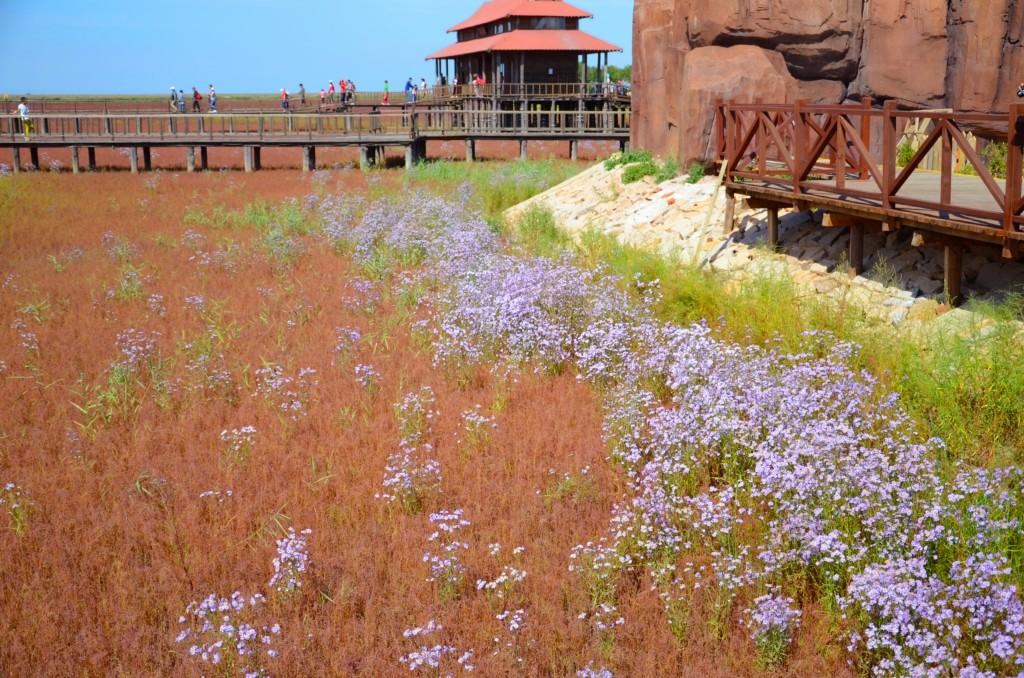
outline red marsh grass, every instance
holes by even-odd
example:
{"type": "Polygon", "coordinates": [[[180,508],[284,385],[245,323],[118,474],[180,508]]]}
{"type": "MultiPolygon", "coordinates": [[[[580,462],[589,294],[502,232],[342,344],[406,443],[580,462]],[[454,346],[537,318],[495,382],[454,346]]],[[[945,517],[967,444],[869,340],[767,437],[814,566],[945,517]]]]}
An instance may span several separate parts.
{"type": "MultiPolygon", "coordinates": [[[[309,580],[297,596],[268,603],[264,616],[283,628],[273,642],[281,657],[264,663],[273,676],[348,675],[384,676],[410,673],[398,658],[417,647],[402,632],[435,620],[445,628],[436,641],[474,652],[479,675],[573,676],[591,660],[623,676],[754,676],[752,642],[739,626],[718,640],[697,625],[682,647],[670,633],[659,601],[643,580],[621,597],[620,610],[628,621],[608,648],[577,615],[587,604],[586,590],[567,564],[572,546],[600,537],[623,486],[607,461],[596,402],[574,375],[524,376],[512,386],[490,440],[470,451],[458,444],[462,413],[481,405],[490,415],[496,386],[485,371],[463,386],[432,367],[430,350],[412,338],[409,320],[385,297],[371,313],[346,304],[347,284],[361,275],[349,260],[307,236],[307,252],[290,267],[273,267],[261,253],[257,228],[226,217],[258,202],[275,205],[313,192],[312,176],[294,170],[259,173],[31,174],[0,178],[0,361],[0,485],[12,481],[29,492],[34,506],[24,535],[0,529],[0,671],[5,675],[229,675],[188,656],[188,643],[175,643],[187,604],[211,595],[268,593],[276,542],[288,527],[311,530],[309,580]],[[387,457],[398,450],[400,433],[392,405],[425,384],[433,388],[441,414],[430,436],[443,472],[443,493],[411,516],[377,501],[387,457]],[[463,508],[466,572],[458,603],[440,602],[422,556],[431,549],[429,511],[463,508]],[[110,386],[111,365],[120,359],[118,335],[131,328],[155,337],[162,381],[144,377],[104,424],[90,408],[110,386]],[[497,541],[505,554],[525,545],[520,566],[529,573],[507,604],[527,611],[516,662],[504,645],[509,637],[496,617],[503,607],[475,590],[476,579],[493,578],[500,569],[486,548],[497,541]],[[318,382],[305,403],[306,416],[293,423],[258,396],[256,371],[271,362],[291,375],[311,367],[318,382]],[[206,340],[210,363],[230,374],[231,386],[221,391],[196,379],[195,346],[206,340]],[[257,429],[248,461],[232,463],[221,433],[246,426],[257,429]],[[336,360],[337,327],[354,327],[364,336],[343,365],[336,360]],[[382,375],[381,391],[374,396],[355,383],[353,367],[369,363],[382,375]],[[228,264],[204,264],[202,253],[229,252],[234,244],[240,253],[228,264]],[[590,480],[574,493],[557,484],[566,472],[578,480],[586,467],[590,480]],[[137,274],[138,290],[122,285],[129,269],[137,274]],[[25,349],[26,333],[36,336],[38,351],[25,349]],[[210,490],[232,493],[231,498],[199,497],[210,490]]],[[[819,651],[819,644],[835,646],[827,628],[807,618],[787,669],[791,675],[841,675],[840,660],[819,651]]],[[[368,174],[344,170],[330,174],[322,187],[331,192],[366,193],[368,174]]],[[[399,190],[402,173],[370,174],[377,190],[399,190]]]]}

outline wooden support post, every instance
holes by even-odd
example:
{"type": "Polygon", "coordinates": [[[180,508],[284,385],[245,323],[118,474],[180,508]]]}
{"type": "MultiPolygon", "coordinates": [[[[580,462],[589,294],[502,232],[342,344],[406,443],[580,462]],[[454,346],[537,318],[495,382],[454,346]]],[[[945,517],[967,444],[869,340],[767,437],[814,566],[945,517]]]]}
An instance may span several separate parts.
{"type": "Polygon", "coordinates": [[[262,146],[253,146],[253,159],[254,169],[257,171],[262,170],[261,155],[262,146]]]}
{"type": "Polygon", "coordinates": [[[152,171],[152,156],[150,147],[147,146],[142,148],[143,158],[143,169],[146,171],[152,171]]]}
{"type": "Polygon", "coordinates": [[[138,151],[138,147],[128,147],[128,153],[132,174],[136,174],[139,172],[138,151]]]}
{"type": "Polygon", "coordinates": [[[475,142],[471,139],[466,139],[466,158],[467,162],[471,162],[475,161],[475,142]]]}
{"type": "Polygon", "coordinates": [[[243,159],[244,171],[247,173],[251,173],[255,171],[254,152],[254,147],[249,145],[243,146],[243,159]]]}
{"type": "Polygon", "coordinates": [[[186,146],[186,162],[187,172],[194,172],[196,168],[195,157],[195,146],[186,146]]]}
{"type": "Polygon", "coordinates": [[[621,152],[625,152],[628,148],[628,140],[626,139],[620,139],[618,144],[620,153],[621,152]]]}
{"type": "Polygon", "coordinates": [[[406,170],[410,170],[414,169],[416,161],[415,156],[415,152],[413,144],[409,144],[405,146],[405,166],[406,170]]]}
{"type": "Polygon", "coordinates": [[[520,140],[520,160],[525,161],[527,158],[527,154],[528,142],[525,138],[520,140]]]}
{"type": "Polygon", "coordinates": [[[359,147],[360,165],[360,169],[365,170],[369,169],[372,163],[370,149],[369,147],[364,145],[359,147]]]}
{"type": "Polygon", "coordinates": [[[39,151],[38,147],[33,146],[29,148],[30,156],[30,161],[32,165],[35,170],[39,170],[40,168],[39,151]]]}
{"type": "Polygon", "coordinates": [[[951,307],[959,305],[962,301],[963,255],[963,248],[957,245],[946,244],[944,248],[945,300],[947,305],[951,307]]]}
{"type": "MultiPolygon", "coordinates": [[[[939,212],[939,217],[945,219],[949,217],[949,213],[948,209],[941,209],[950,205],[952,200],[953,149],[952,136],[948,129],[943,129],[942,134],[942,151],[940,187],[940,199],[942,206],[939,212]]],[[[943,124],[948,124],[943,121],[943,124]]]]}
{"type": "Polygon", "coordinates": [[[724,234],[727,235],[731,234],[735,228],[735,203],[736,201],[734,193],[730,190],[726,190],[726,205],[723,223],[724,234]]]}
{"type": "Polygon", "coordinates": [[[312,171],[316,169],[316,151],[314,146],[303,146],[303,162],[302,169],[306,172],[312,171]]]}
{"type": "Polygon", "coordinates": [[[208,171],[208,148],[203,145],[200,149],[200,167],[201,171],[208,171]]]}
{"type": "Polygon", "coordinates": [[[864,271],[864,224],[851,224],[849,232],[848,265],[848,274],[850,278],[855,277],[864,271]]]}
{"type": "Polygon", "coordinates": [[[578,159],[578,140],[570,140],[570,159],[574,161],[578,159]]]}
{"type": "Polygon", "coordinates": [[[12,168],[14,173],[20,173],[21,169],[20,158],[20,152],[19,148],[15,146],[11,148],[12,152],[12,168]]]}
{"type": "Polygon", "coordinates": [[[96,153],[95,147],[88,147],[87,152],[87,160],[88,168],[91,172],[97,170],[96,153]]]}
{"type": "Polygon", "coordinates": [[[773,251],[779,251],[779,215],[778,208],[772,207],[767,209],[767,234],[769,247],[773,251]]]}
{"type": "Polygon", "coordinates": [[[79,150],[79,146],[73,146],[70,148],[71,154],[71,159],[72,171],[75,175],[80,172],[79,150]]]}

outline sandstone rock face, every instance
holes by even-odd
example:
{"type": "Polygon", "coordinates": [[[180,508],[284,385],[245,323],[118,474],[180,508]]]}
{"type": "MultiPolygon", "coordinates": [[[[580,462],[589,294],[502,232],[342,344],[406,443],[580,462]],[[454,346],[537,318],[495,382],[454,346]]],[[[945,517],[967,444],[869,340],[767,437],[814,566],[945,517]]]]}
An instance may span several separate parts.
{"type": "Polygon", "coordinates": [[[714,154],[713,123],[715,99],[751,102],[758,97],[768,101],[790,102],[796,100],[799,90],[796,79],[788,72],[782,54],[758,47],[744,45],[733,47],[702,47],[691,50],[685,61],[681,84],[680,158],[711,158],[714,154]]]}
{"type": "Polygon", "coordinates": [[[878,103],[891,98],[909,107],[944,107],[974,111],[1005,111],[1024,76],[1024,0],[636,0],[634,14],[634,103],[633,144],[687,162],[694,159],[709,160],[710,125],[688,119],[696,106],[708,103],[709,92],[727,92],[737,100],[769,99],[764,85],[745,75],[747,58],[719,55],[736,73],[727,73],[723,64],[709,63],[703,49],[757,46],[780,55],[793,81],[785,87],[787,95],[817,103],[833,103],[870,97],[878,103]],[[701,59],[699,71],[687,65],[692,58],[701,59]]]}
{"type": "Polygon", "coordinates": [[[851,81],[857,73],[862,0],[690,0],[689,4],[688,39],[693,46],[751,44],[773,49],[784,55],[794,76],[806,79],[828,78],[851,81]]]}

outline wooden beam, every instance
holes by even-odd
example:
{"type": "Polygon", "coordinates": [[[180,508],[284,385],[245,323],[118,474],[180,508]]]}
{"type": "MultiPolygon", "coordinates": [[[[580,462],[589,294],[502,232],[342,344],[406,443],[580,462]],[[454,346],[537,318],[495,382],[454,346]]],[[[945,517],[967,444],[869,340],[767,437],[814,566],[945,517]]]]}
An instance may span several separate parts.
{"type": "Polygon", "coordinates": [[[851,278],[863,272],[864,268],[864,225],[859,223],[850,225],[848,257],[848,273],[851,278]]]}
{"type": "Polygon", "coordinates": [[[944,252],[945,299],[948,306],[958,306],[962,301],[963,255],[963,247],[947,245],[944,252]]]}
{"type": "Polygon", "coordinates": [[[769,247],[773,251],[779,251],[779,216],[777,208],[769,208],[767,211],[767,234],[769,247]]]}

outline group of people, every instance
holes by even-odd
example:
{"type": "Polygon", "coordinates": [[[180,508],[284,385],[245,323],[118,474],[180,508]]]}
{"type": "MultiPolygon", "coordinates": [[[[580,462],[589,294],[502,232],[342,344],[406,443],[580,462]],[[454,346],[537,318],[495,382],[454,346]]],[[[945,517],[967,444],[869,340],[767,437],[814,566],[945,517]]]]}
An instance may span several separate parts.
{"type": "MultiPolygon", "coordinates": [[[[182,113],[186,113],[186,95],[183,90],[174,88],[173,85],[170,89],[170,105],[171,111],[182,113]]],[[[203,96],[194,85],[190,97],[192,101],[192,112],[197,113],[201,113],[203,96]]],[[[217,100],[216,92],[213,85],[210,83],[208,95],[208,113],[218,113],[216,104],[217,100]]]]}
{"type": "MultiPolygon", "coordinates": [[[[329,87],[320,89],[320,106],[324,107],[328,104],[351,104],[355,98],[356,87],[354,81],[339,78],[337,88],[333,80],[329,82],[329,87]]],[[[290,94],[286,88],[281,88],[281,106],[284,111],[290,110],[290,94]]],[[[307,99],[306,90],[303,83],[300,83],[298,88],[299,104],[304,107],[307,105],[307,99]]]]}

